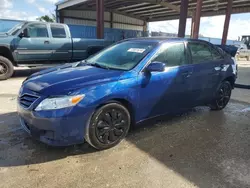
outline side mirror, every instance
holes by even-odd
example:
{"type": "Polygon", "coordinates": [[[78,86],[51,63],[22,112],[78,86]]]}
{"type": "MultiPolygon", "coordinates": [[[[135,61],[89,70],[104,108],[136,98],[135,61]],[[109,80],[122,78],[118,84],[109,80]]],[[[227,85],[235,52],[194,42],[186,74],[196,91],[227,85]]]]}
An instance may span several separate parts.
{"type": "Polygon", "coordinates": [[[27,37],[28,37],[28,34],[27,29],[24,29],[19,35],[20,38],[27,37]]]}
{"type": "Polygon", "coordinates": [[[18,36],[21,38],[25,37],[24,36],[24,32],[22,31],[18,36]]]}
{"type": "Polygon", "coordinates": [[[155,62],[150,63],[146,69],[148,72],[164,72],[165,68],[165,64],[164,63],[155,61],[155,62]]]}

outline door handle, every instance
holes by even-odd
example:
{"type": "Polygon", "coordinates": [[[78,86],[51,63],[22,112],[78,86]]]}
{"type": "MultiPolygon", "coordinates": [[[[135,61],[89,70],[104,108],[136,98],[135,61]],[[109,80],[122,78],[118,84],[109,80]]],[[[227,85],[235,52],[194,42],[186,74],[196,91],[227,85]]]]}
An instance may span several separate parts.
{"type": "Polygon", "coordinates": [[[47,41],[44,41],[44,44],[49,44],[51,42],[47,41]]]}

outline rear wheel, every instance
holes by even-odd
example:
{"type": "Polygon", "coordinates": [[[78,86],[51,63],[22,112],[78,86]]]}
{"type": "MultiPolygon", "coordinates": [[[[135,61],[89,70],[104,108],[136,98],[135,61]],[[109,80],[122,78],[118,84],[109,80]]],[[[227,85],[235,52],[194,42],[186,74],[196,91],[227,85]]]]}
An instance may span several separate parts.
{"type": "Polygon", "coordinates": [[[95,148],[99,150],[107,149],[112,147],[116,145],[122,141],[124,139],[128,132],[130,127],[131,121],[130,114],[129,112],[122,104],[118,103],[111,103],[105,105],[101,107],[95,112],[90,121],[88,129],[86,131],[86,139],[89,144],[95,148]]]}
{"type": "Polygon", "coordinates": [[[225,108],[229,101],[231,96],[232,87],[230,83],[231,82],[225,81],[223,81],[220,86],[217,92],[216,91],[216,96],[213,102],[209,105],[212,111],[213,110],[221,110],[225,108]]]}
{"type": "Polygon", "coordinates": [[[14,68],[11,61],[8,59],[2,56],[0,56],[0,80],[5,80],[9,78],[13,75],[14,69],[14,68]]]}

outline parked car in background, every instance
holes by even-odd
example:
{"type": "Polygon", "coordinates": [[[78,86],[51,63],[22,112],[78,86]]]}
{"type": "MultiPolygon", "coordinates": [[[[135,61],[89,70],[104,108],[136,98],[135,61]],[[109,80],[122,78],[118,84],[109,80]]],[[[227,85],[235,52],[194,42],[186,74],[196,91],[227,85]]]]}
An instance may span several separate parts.
{"type": "Polygon", "coordinates": [[[131,126],[150,118],[191,108],[200,105],[208,105],[213,110],[221,110],[226,107],[230,99],[231,91],[234,87],[236,75],[235,63],[230,55],[210,43],[201,40],[183,39],[171,39],[141,38],[122,41],[110,47],[83,61],[70,65],[66,65],[45,70],[34,74],[25,80],[21,87],[18,98],[18,111],[22,127],[35,138],[47,144],[59,146],[81,143],[85,140],[96,149],[106,149],[117,145],[127,134],[131,126]]]}
{"type": "Polygon", "coordinates": [[[22,22],[14,27],[9,31],[5,33],[1,33],[0,38],[0,80],[7,79],[12,76],[15,66],[23,66],[34,67],[49,66],[54,65],[60,63],[72,62],[82,60],[99,51],[112,43],[110,41],[94,39],[72,38],[70,31],[67,25],[63,24],[55,23],[33,22],[22,22]]]}
{"type": "Polygon", "coordinates": [[[239,58],[246,58],[247,62],[248,61],[250,60],[250,48],[249,50],[250,44],[250,37],[249,35],[245,35],[241,37],[241,41],[242,43],[238,45],[237,44],[238,49],[236,59],[239,60],[241,59],[239,58]]]}
{"type": "Polygon", "coordinates": [[[245,47],[247,46],[243,47],[242,47],[238,49],[236,58],[238,59],[236,60],[240,60],[240,58],[246,58],[247,62],[248,61],[250,60],[250,50],[245,47]]]}

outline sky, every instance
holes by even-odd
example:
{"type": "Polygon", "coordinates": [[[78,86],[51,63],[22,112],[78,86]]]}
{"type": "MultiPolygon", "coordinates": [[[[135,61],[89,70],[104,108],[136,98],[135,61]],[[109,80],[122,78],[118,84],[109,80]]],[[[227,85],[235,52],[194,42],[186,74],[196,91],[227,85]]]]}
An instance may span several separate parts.
{"type": "MultiPolygon", "coordinates": [[[[54,13],[55,9],[55,4],[59,0],[1,0],[0,7],[0,18],[10,19],[27,20],[31,21],[42,15],[54,13]]],[[[213,17],[205,17],[201,18],[200,32],[203,36],[210,37],[221,38],[222,36],[224,22],[225,16],[215,16],[213,17]]],[[[238,35],[239,36],[246,34],[250,35],[250,13],[245,14],[233,14],[231,18],[230,26],[228,35],[228,39],[238,39],[238,35]]],[[[178,33],[178,20],[171,20],[173,21],[154,22],[149,24],[149,31],[158,31],[172,33],[178,33]]],[[[187,21],[186,34],[189,35],[191,28],[191,21],[189,18],[187,21]]]]}

